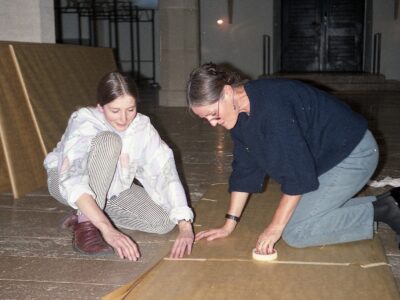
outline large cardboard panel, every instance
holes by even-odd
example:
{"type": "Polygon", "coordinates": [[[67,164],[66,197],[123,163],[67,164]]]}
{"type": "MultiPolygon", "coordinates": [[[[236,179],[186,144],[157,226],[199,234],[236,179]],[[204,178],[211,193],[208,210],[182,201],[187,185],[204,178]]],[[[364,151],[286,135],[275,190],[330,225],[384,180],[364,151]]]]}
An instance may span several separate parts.
{"type": "Polygon", "coordinates": [[[31,113],[27,104],[26,96],[23,90],[16,66],[9,47],[7,44],[0,44],[0,131],[0,139],[2,143],[2,150],[5,158],[0,167],[2,171],[1,180],[1,186],[8,187],[7,179],[3,172],[6,164],[14,196],[16,198],[28,192],[45,185],[46,180],[45,172],[43,168],[43,160],[45,155],[38,136],[31,113]]]}
{"type": "MultiPolygon", "coordinates": [[[[270,183],[266,193],[253,195],[247,206],[240,223],[233,234],[228,238],[211,242],[203,241],[196,243],[191,257],[180,260],[162,260],[150,271],[137,280],[104,297],[104,299],[189,299],[193,300],[208,299],[297,299],[301,300],[318,299],[400,299],[397,289],[378,237],[368,240],[337,245],[299,249],[292,248],[282,241],[277,242],[278,260],[273,263],[253,261],[251,257],[251,252],[259,235],[271,218],[279,200],[280,194],[278,185],[270,183]]],[[[196,207],[196,228],[200,230],[222,225],[229,199],[226,185],[214,185],[196,207]]]]}
{"type": "Polygon", "coordinates": [[[83,106],[94,105],[96,101],[95,94],[97,83],[105,73],[116,70],[112,49],[86,47],[69,45],[45,44],[15,44],[13,46],[33,111],[36,122],[47,152],[51,151],[56,145],[65,130],[69,116],[76,109],[83,106]]]}
{"type": "Polygon", "coordinates": [[[11,184],[9,178],[8,170],[4,154],[3,149],[3,145],[0,138],[0,193],[5,192],[11,192],[11,184]]]}

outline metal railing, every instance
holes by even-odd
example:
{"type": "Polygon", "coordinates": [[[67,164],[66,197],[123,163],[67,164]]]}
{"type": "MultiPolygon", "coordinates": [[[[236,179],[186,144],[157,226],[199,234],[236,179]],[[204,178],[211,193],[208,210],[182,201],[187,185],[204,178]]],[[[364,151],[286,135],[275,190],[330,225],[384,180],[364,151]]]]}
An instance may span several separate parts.
{"type": "Polygon", "coordinates": [[[73,0],[67,1],[67,6],[60,0],[55,0],[56,32],[56,39],[57,43],[69,43],[99,47],[108,47],[116,49],[114,53],[118,67],[122,69],[122,64],[126,62],[128,70],[134,77],[138,81],[149,81],[155,85],[155,63],[155,9],[141,9],[126,0],[93,0],[83,1],[73,0]],[[70,20],[76,20],[72,25],[77,27],[77,36],[72,40],[68,40],[64,38],[63,18],[67,15],[73,15],[77,17],[70,20]],[[108,37],[108,43],[100,41],[98,28],[99,22],[103,22],[103,35],[108,37]],[[143,23],[150,24],[150,38],[140,38],[146,34],[140,29],[143,23]],[[141,52],[142,46],[145,42],[151,53],[146,55],[149,59],[144,59],[143,54],[141,52]],[[120,25],[123,23],[127,24],[129,29],[129,34],[122,35],[120,25]],[[126,56],[125,60],[121,60],[122,52],[127,50],[124,48],[129,48],[130,53],[126,56]],[[143,67],[147,67],[151,76],[144,76],[142,73],[143,67]],[[85,28],[87,32],[88,40],[83,40],[83,34],[85,28]],[[127,47],[123,45],[130,45],[127,47]]]}
{"type": "Polygon", "coordinates": [[[381,33],[375,33],[374,37],[373,54],[373,74],[380,75],[381,55],[381,37],[382,37],[381,33]]]}
{"type": "Polygon", "coordinates": [[[270,62],[271,64],[270,57],[271,39],[270,35],[264,34],[263,37],[263,72],[262,76],[265,76],[270,75],[270,62]]]}

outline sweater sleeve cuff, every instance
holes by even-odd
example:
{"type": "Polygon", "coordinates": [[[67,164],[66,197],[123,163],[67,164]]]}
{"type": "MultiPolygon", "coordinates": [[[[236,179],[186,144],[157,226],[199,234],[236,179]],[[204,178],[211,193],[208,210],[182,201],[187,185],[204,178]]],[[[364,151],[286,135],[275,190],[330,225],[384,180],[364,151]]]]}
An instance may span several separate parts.
{"type": "Polygon", "coordinates": [[[188,221],[193,222],[193,217],[194,217],[192,209],[187,206],[183,206],[185,207],[178,207],[171,210],[169,215],[170,219],[174,224],[179,224],[177,223],[181,220],[185,220],[188,221]]]}

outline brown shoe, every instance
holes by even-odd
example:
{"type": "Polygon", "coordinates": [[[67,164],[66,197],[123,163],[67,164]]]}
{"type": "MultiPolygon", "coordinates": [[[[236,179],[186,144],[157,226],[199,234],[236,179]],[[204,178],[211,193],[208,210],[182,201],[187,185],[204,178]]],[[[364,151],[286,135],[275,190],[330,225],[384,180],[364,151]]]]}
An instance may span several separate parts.
{"type": "Polygon", "coordinates": [[[63,229],[67,229],[74,228],[75,224],[77,224],[78,220],[78,217],[75,211],[74,211],[70,213],[62,220],[61,224],[61,228],[63,229]]]}
{"type": "Polygon", "coordinates": [[[105,242],[100,232],[89,220],[85,222],[77,223],[74,226],[74,230],[73,247],[75,251],[85,254],[90,255],[105,255],[114,253],[113,248],[105,242]]]}

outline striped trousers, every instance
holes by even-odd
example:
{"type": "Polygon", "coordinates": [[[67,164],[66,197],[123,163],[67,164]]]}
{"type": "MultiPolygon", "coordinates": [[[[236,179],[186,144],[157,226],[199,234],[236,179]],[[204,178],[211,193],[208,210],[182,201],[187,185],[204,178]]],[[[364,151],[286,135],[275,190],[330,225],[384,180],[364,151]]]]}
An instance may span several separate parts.
{"type": "MultiPolygon", "coordinates": [[[[170,231],[174,228],[175,224],[170,221],[168,213],[164,210],[152,200],[143,187],[132,183],[131,187],[118,195],[107,199],[107,193],[112,181],[121,150],[122,146],[121,138],[117,134],[110,132],[101,132],[93,139],[88,156],[88,160],[87,165],[89,177],[89,186],[96,195],[96,203],[112,221],[117,227],[153,233],[163,234],[170,231]]],[[[68,205],[67,201],[62,196],[59,189],[59,177],[57,168],[48,170],[48,187],[50,195],[63,204],[68,205]]]]}

